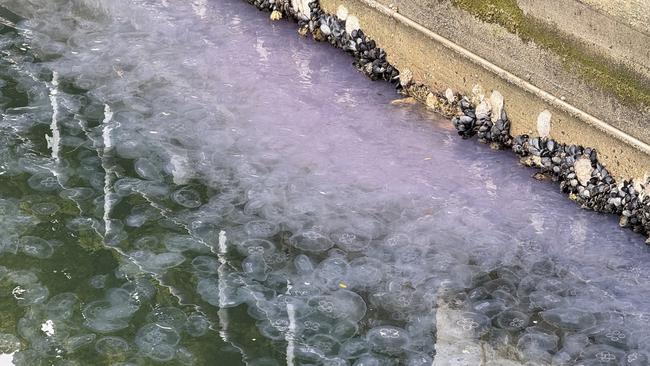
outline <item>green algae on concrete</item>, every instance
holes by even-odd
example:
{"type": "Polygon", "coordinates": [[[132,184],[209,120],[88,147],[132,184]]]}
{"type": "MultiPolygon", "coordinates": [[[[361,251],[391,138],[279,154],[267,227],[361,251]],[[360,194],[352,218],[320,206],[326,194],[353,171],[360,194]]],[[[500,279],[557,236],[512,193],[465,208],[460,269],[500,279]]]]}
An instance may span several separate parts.
{"type": "Polygon", "coordinates": [[[609,61],[570,35],[562,33],[548,25],[524,13],[515,0],[451,0],[452,4],[468,12],[483,21],[500,25],[510,32],[516,34],[525,42],[533,42],[559,55],[568,69],[578,71],[586,80],[595,84],[600,88],[609,92],[626,104],[643,108],[650,107],[650,82],[625,66],[609,61]]]}

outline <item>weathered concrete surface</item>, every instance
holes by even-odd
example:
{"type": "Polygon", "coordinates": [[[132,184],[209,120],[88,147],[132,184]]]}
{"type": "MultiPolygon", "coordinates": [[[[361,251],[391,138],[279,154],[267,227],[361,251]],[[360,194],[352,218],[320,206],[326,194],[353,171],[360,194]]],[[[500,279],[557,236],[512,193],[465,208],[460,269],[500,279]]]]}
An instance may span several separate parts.
{"type": "Polygon", "coordinates": [[[474,338],[461,328],[459,325],[463,320],[462,316],[463,312],[451,309],[442,304],[437,310],[436,315],[436,356],[432,366],[516,366],[524,364],[514,359],[508,359],[499,354],[492,346],[485,342],[474,338]]]}
{"type": "Polygon", "coordinates": [[[623,24],[627,24],[638,29],[646,34],[650,34],[650,3],[646,0],[580,0],[581,2],[590,6],[617,19],[623,24]]]}
{"type": "MultiPolygon", "coordinates": [[[[505,107],[512,122],[512,135],[526,133],[533,136],[537,135],[536,119],[541,111],[548,110],[552,113],[551,137],[563,142],[595,147],[606,166],[619,178],[643,178],[650,170],[650,130],[647,126],[650,119],[650,106],[625,100],[606,85],[600,85],[571,67],[562,56],[529,40],[523,40],[519,35],[498,24],[483,21],[448,0],[320,0],[321,5],[327,12],[336,13],[338,6],[345,6],[349,14],[359,17],[361,29],[386,49],[389,60],[401,70],[410,69],[415,81],[421,82],[442,94],[448,87],[470,96],[476,85],[481,85],[487,99],[493,90],[498,90],[505,97],[505,107]],[[593,120],[601,121],[602,125],[594,124],[593,120]],[[522,82],[513,82],[513,76],[522,82]],[[640,144],[629,142],[636,139],[640,144]]],[[[637,45],[637,53],[620,51],[619,58],[641,61],[642,46],[637,45]]],[[[530,7],[526,10],[542,18],[542,14],[530,7]]],[[[634,80],[645,81],[641,75],[634,80]]],[[[638,94],[639,98],[644,98],[646,94],[638,94]]]]}
{"type": "MultiPolygon", "coordinates": [[[[573,36],[604,59],[616,63],[621,64],[639,74],[646,79],[650,78],[650,26],[643,23],[638,23],[641,29],[630,24],[633,19],[624,19],[587,4],[577,1],[555,0],[546,0],[542,2],[537,0],[518,0],[518,4],[524,13],[552,26],[564,33],[573,36]]],[[[644,10],[646,14],[650,14],[650,2],[647,2],[644,10]]],[[[641,11],[626,13],[631,16],[637,14],[641,11]]],[[[615,10],[609,6],[604,9],[615,10]]],[[[600,0],[599,3],[603,5],[607,5],[600,0]]],[[[592,4],[598,2],[591,0],[592,4]]]]}

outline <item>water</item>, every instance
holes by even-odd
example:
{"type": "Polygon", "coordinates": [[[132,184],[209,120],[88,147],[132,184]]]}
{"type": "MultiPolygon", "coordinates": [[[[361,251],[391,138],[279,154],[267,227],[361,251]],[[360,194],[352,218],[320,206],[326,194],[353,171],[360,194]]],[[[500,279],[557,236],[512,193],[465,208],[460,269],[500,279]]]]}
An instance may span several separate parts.
{"type": "Polygon", "coordinates": [[[456,137],[445,120],[417,106],[400,106],[389,103],[396,95],[389,85],[370,82],[354,70],[345,54],[297,36],[291,22],[270,23],[267,16],[241,1],[2,0],[0,46],[0,229],[0,351],[16,365],[283,365],[411,365],[430,364],[435,352],[437,306],[456,309],[464,315],[452,325],[468,339],[478,338],[500,349],[510,346],[521,360],[535,363],[648,365],[650,308],[649,291],[650,256],[641,237],[620,230],[614,218],[583,211],[564,198],[552,184],[530,180],[530,171],[517,165],[514,157],[456,137]]]}

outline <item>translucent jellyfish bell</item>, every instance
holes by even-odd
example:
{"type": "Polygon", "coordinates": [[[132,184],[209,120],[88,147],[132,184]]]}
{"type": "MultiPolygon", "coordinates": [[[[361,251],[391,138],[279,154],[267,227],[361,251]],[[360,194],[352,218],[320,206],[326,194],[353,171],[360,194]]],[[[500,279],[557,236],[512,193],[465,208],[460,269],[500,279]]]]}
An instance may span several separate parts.
{"type": "Polygon", "coordinates": [[[554,333],[533,327],[532,327],[527,329],[525,333],[520,336],[517,343],[517,347],[520,352],[527,353],[542,351],[547,352],[552,352],[557,350],[557,347],[559,338],[554,333]]]}
{"type": "Polygon", "coordinates": [[[496,324],[501,328],[510,331],[518,331],[523,329],[528,326],[529,321],[529,317],[525,314],[521,312],[514,310],[505,310],[497,315],[496,320],[496,324]]]}
{"type": "Polygon", "coordinates": [[[87,333],[89,334],[84,334],[76,336],[69,337],[64,341],[63,346],[67,353],[73,353],[79,349],[92,343],[96,339],[96,335],[92,333],[87,333]]]}
{"type": "Polygon", "coordinates": [[[324,355],[330,357],[338,354],[340,346],[338,340],[331,336],[323,334],[317,334],[308,338],[306,341],[307,344],[317,349],[324,355]]]}
{"type": "Polygon", "coordinates": [[[492,317],[503,311],[509,307],[502,301],[497,299],[488,299],[486,300],[482,300],[478,302],[472,304],[474,310],[483,314],[487,315],[488,317],[492,317]]]}
{"type": "Polygon", "coordinates": [[[303,254],[298,254],[294,259],[294,266],[299,274],[311,274],[314,270],[314,265],[309,257],[303,254]]]}
{"type": "Polygon", "coordinates": [[[591,327],[596,324],[596,318],[592,313],[575,308],[567,307],[561,307],[541,312],[541,317],[547,322],[564,330],[575,331],[583,330],[591,327]]]}
{"type": "Polygon", "coordinates": [[[68,319],[72,316],[74,310],[73,307],[78,302],[78,297],[73,293],[66,292],[58,294],[51,298],[46,304],[46,310],[49,318],[55,319],[59,319],[63,320],[68,319]]]}
{"type": "Polygon", "coordinates": [[[252,254],[245,258],[242,262],[242,269],[245,274],[251,278],[260,281],[266,280],[269,269],[264,258],[261,254],[252,254]]]}
{"type": "Polygon", "coordinates": [[[621,349],[628,349],[634,343],[633,335],[624,324],[608,323],[595,327],[596,329],[589,332],[596,343],[609,345],[621,349]]]}
{"type": "Polygon", "coordinates": [[[96,351],[100,354],[111,358],[116,357],[120,357],[126,354],[129,350],[129,345],[127,341],[119,337],[110,336],[108,337],[103,337],[97,340],[95,347],[96,351]]]}
{"type": "Polygon", "coordinates": [[[49,242],[41,238],[33,236],[24,236],[20,238],[20,250],[26,254],[30,256],[38,258],[43,259],[51,257],[54,251],[52,247],[49,242]]]}
{"type": "Polygon", "coordinates": [[[592,345],[583,350],[583,354],[580,360],[587,365],[608,365],[606,366],[630,365],[623,350],[607,345],[592,345]]]}
{"type": "Polygon", "coordinates": [[[363,251],[369,247],[371,241],[371,237],[361,232],[357,232],[350,230],[346,230],[342,231],[336,231],[329,235],[336,246],[348,252],[359,252],[363,251]]]}
{"type": "Polygon", "coordinates": [[[490,318],[480,313],[463,312],[454,320],[453,325],[459,333],[471,338],[478,338],[487,333],[491,324],[490,318]]]}
{"type": "Polygon", "coordinates": [[[146,320],[149,322],[154,323],[160,325],[164,327],[173,328],[178,331],[183,329],[187,321],[187,317],[185,313],[181,310],[177,308],[173,307],[161,307],[155,309],[147,315],[146,320]]]}
{"type": "Polygon", "coordinates": [[[178,266],[185,261],[185,257],[181,253],[168,252],[154,255],[153,257],[146,261],[140,262],[143,268],[153,272],[157,272],[178,266]]]}
{"type": "Polygon", "coordinates": [[[540,291],[534,291],[528,296],[530,310],[544,310],[556,308],[561,307],[566,307],[566,299],[556,294],[550,292],[540,291]]]}
{"type": "Polygon", "coordinates": [[[174,329],[165,327],[154,323],[146,325],[138,330],[135,337],[135,343],[139,350],[144,354],[155,360],[160,361],[169,360],[173,358],[175,353],[175,349],[180,340],[180,336],[174,329]]]}
{"type": "Polygon", "coordinates": [[[368,257],[359,257],[350,262],[350,272],[348,277],[351,283],[354,287],[358,287],[362,289],[369,289],[374,287],[381,283],[384,277],[384,266],[379,260],[368,257]]]}
{"type": "Polygon", "coordinates": [[[210,321],[204,316],[198,313],[188,315],[185,326],[185,330],[187,334],[193,337],[198,337],[202,336],[208,332],[210,325],[210,321]]]}
{"type": "Polygon", "coordinates": [[[27,181],[28,185],[33,189],[37,191],[48,192],[55,191],[62,188],[57,178],[50,173],[37,173],[31,176],[27,181]]]}
{"type": "Polygon", "coordinates": [[[330,257],[325,259],[320,263],[318,265],[316,271],[316,277],[325,283],[333,283],[337,288],[340,283],[345,283],[348,276],[350,266],[345,259],[337,256],[338,257],[330,257]]]}
{"type": "Polygon", "coordinates": [[[330,335],[341,341],[352,337],[356,335],[359,329],[358,323],[347,319],[343,319],[338,321],[334,323],[330,331],[330,335]]]}
{"type": "Polygon", "coordinates": [[[203,275],[207,275],[216,274],[220,265],[220,264],[216,258],[207,256],[196,256],[192,261],[192,267],[198,274],[203,275]]]}
{"type": "Polygon", "coordinates": [[[330,249],[334,244],[329,238],[320,232],[312,229],[302,231],[295,234],[289,238],[289,243],[293,246],[301,250],[309,252],[324,252],[330,249]]]}
{"type": "Polygon", "coordinates": [[[381,326],[370,329],[366,335],[366,339],[370,345],[372,349],[376,352],[393,354],[394,353],[400,353],[407,347],[411,340],[409,334],[405,329],[393,326],[381,326]]]}
{"type": "Polygon", "coordinates": [[[56,213],[60,210],[60,208],[57,204],[53,203],[45,202],[41,202],[43,203],[38,203],[31,206],[32,213],[33,211],[35,215],[49,216],[53,215],[56,213]]]}
{"type": "Polygon", "coordinates": [[[275,235],[279,232],[279,225],[267,220],[253,220],[255,221],[250,221],[244,224],[244,230],[249,237],[256,238],[269,238],[275,235]]]}
{"type": "Polygon", "coordinates": [[[256,238],[252,238],[243,241],[237,244],[237,248],[239,252],[243,255],[247,256],[253,254],[258,254],[267,255],[276,251],[276,248],[274,244],[268,240],[256,238]]]}
{"type": "Polygon", "coordinates": [[[145,158],[138,158],[134,163],[134,170],[141,178],[149,180],[162,180],[161,169],[157,166],[151,161],[145,158]]]}
{"type": "Polygon", "coordinates": [[[363,355],[368,353],[370,350],[370,346],[367,340],[362,338],[352,338],[347,340],[342,344],[340,349],[339,356],[346,359],[354,359],[358,358],[363,355]]]}
{"type": "Polygon", "coordinates": [[[194,251],[199,252],[208,252],[209,248],[194,237],[187,235],[167,235],[163,241],[165,246],[169,251],[174,252],[194,251]]]}
{"type": "Polygon", "coordinates": [[[39,283],[33,283],[15,287],[12,291],[13,297],[17,299],[16,303],[20,306],[29,306],[42,303],[48,298],[49,294],[49,290],[44,286],[39,283]]]}
{"type": "Polygon", "coordinates": [[[364,300],[357,294],[351,291],[345,290],[338,290],[329,295],[317,296],[311,298],[307,303],[319,313],[327,317],[335,319],[347,319],[354,322],[357,322],[365,316],[367,308],[364,300]]]}
{"type": "Polygon", "coordinates": [[[181,206],[188,208],[196,208],[202,205],[202,200],[200,194],[196,191],[187,187],[185,187],[180,189],[173,192],[170,197],[173,201],[181,206]]]}

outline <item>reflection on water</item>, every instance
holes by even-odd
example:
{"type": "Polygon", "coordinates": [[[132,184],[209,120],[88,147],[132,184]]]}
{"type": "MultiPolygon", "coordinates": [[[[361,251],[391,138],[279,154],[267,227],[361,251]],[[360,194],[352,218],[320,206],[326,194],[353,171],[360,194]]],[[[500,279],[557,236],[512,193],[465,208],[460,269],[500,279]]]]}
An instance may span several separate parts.
{"type": "Polygon", "coordinates": [[[202,1],[5,0],[0,38],[0,229],[0,352],[13,355],[15,365],[143,365],[148,364],[223,365],[430,365],[436,353],[437,309],[442,304],[463,313],[450,327],[467,339],[482,339],[499,349],[510,348],[519,360],[558,365],[648,365],[650,308],[647,297],[650,256],[638,236],[620,231],[610,218],[579,210],[546,184],[534,181],[507,156],[453,137],[437,117],[415,107],[390,106],[391,87],[370,82],[351,68],[345,55],[297,37],[288,23],[271,23],[250,6],[234,0],[202,1]]]}

